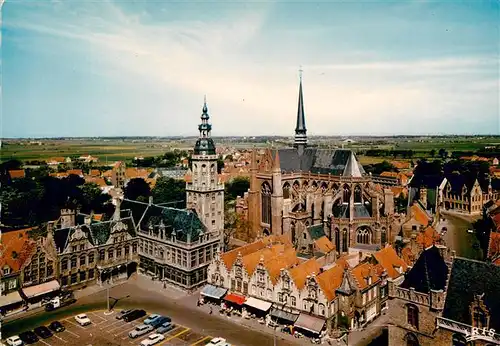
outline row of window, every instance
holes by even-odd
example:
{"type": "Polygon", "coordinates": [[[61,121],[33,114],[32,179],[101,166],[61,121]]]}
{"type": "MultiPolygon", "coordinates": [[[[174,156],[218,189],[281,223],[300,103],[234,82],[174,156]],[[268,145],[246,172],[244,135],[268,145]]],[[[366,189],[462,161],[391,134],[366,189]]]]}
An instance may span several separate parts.
{"type": "MultiPolygon", "coordinates": [[[[66,271],[64,270],[72,269],[89,264],[93,264],[95,261],[95,252],[91,252],[88,254],[82,254],[78,257],[73,255],[69,260],[66,258],[61,258],[61,270],[66,271]]],[[[119,259],[124,257],[127,258],[130,252],[130,245],[124,245],[126,246],[115,248],[111,248],[107,250],[103,249],[99,250],[98,255],[98,261],[112,260],[115,258],[119,259]]],[[[135,242],[132,246],[132,253],[137,253],[137,245],[135,242]]]]}
{"type": "Polygon", "coordinates": [[[95,275],[95,270],[93,269],[88,269],[88,275],[86,271],[81,271],[78,273],[74,273],[69,276],[65,276],[61,277],[61,285],[64,286],[72,285],[83,282],[87,280],[91,280],[94,279],[95,275]]]}
{"type": "Polygon", "coordinates": [[[139,248],[140,253],[146,255],[154,256],[160,259],[163,259],[170,263],[178,265],[188,269],[188,256],[190,260],[190,266],[191,268],[208,263],[211,261],[217,250],[217,244],[212,244],[207,246],[190,252],[172,247],[168,246],[157,246],[153,241],[141,240],[140,239],[139,248]]]}

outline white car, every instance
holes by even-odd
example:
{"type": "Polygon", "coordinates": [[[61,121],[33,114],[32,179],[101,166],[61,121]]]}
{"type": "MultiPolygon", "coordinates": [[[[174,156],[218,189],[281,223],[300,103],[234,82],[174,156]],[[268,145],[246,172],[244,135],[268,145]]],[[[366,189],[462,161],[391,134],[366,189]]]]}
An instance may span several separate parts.
{"type": "Polygon", "coordinates": [[[474,233],[473,229],[468,229],[467,232],[470,233],[474,233]]]}
{"type": "Polygon", "coordinates": [[[128,335],[129,335],[130,338],[136,338],[145,334],[149,332],[154,330],[154,326],[142,324],[137,326],[136,327],[134,330],[130,331],[128,335]]]}
{"type": "Polygon", "coordinates": [[[217,338],[213,338],[206,346],[231,346],[231,344],[227,343],[225,339],[220,337],[215,337],[217,338]]]}
{"type": "Polygon", "coordinates": [[[91,321],[86,314],[80,314],[74,317],[78,324],[80,324],[82,326],[90,325],[91,323],[91,321]]]}
{"type": "Polygon", "coordinates": [[[6,339],[7,345],[12,346],[19,346],[23,345],[23,343],[19,336],[15,335],[16,336],[12,336],[6,339]]]}
{"type": "Polygon", "coordinates": [[[149,336],[148,338],[141,341],[140,345],[143,346],[147,346],[154,345],[159,342],[163,341],[165,338],[165,336],[161,334],[155,333],[154,333],[150,335],[149,336]]]}

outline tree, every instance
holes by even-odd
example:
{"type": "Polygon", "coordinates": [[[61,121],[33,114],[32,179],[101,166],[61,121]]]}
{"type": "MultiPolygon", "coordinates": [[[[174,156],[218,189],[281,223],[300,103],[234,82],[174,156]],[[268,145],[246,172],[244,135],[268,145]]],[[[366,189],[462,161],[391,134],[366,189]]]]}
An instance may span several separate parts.
{"type": "Polygon", "coordinates": [[[436,151],[437,150],[434,149],[430,150],[430,155],[431,157],[435,157],[436,153],[436,151]]]}
{"type": "Polygon", "coordinates": [[[166,177],[161,177],[157,179],[155,186],[152,191],[153,200],[155,204],[160,204],[172,202],[178,202],[171,206],[183,207],[185,204],[186,193],[185,190],[185,182],[182,180],[177,180],[172,178],[166,177]]]}
{"type": "Polygon", "coordinates": [[[82,189],[82,199],[81,203],[82,211],[88,213],[92,211],[100,213],[100,212],[104,211],[104,205],[110,201],[111,197],[109,194],[103,194],[101,190],[97,184],[93,183],[87,183],[79,187],[82,189]]]}
{"type": "Polygon", "coordinates": [[[229,201],[234,200],[239,196],[243,196],[245,192],[247,192],[250,186],[250,182],[248,178],[246,177],[235,177],[235,178],[228,182],[225,187],[225,197],[226,201],[229,201]]]}
{"type": "Polygon", "coordinates": [[[124,197],[131,200],[146,201],[151,194],[151,190],[149,185],[144,179],[140,178],[132,178],[125,187],[124,192],[124,197]],[[139,197],[143,197],[140,200],[139,197]]]}
{"type": "Polygon", "coordinates": [[[444,159],[448,156],[448,152],[443,148],[439,149],[438,153],[439,157],[442,157],[440,158],[444,159]]]}

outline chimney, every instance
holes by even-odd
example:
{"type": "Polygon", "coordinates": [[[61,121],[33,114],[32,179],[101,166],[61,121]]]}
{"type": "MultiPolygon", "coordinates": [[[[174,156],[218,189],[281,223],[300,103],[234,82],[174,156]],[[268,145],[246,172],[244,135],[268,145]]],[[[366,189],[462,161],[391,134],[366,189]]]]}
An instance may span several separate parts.
{"type": "Polygon", "coordinates": [[[85,225],[89,225],[91,224],[91,220],[92,216],[90,215],[85,215],[84,219],[84,223],[85,225]]]}
{"type": "Polygon", "coordinates": [[[359,251],[358,256],[359,262],[361,262],[363,257],[363,255],[362,251],[359,251]]]}

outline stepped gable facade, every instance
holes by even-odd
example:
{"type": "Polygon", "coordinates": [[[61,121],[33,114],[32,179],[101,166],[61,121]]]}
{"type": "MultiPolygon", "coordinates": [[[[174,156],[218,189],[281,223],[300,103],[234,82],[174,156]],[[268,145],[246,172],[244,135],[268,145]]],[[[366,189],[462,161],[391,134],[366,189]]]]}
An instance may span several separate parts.
{"type": "Polygon", "coordinates": [[[299,88],[298,108],[294,147],[274,150],[267,149],[258,161],[255,148],[252,154],[250,174],[250,188],[245,197],[246,201],[238,204],[241,214],[246,214],[252,225],[252,233],[254,238],[270,235],[287,234],[295,245],[310,238],[308,230],[310,226],[320,225],[339,253],[347,253],[349,248],[353,247],[369,251],[376,251],[392,241],[398,230],[392,230],[394,207],[393,193],[389,188],[381,189],[363,169],[352,150],[336,149],[322,149],[308,146],[302,86],[302,79],[299,88]]]}

